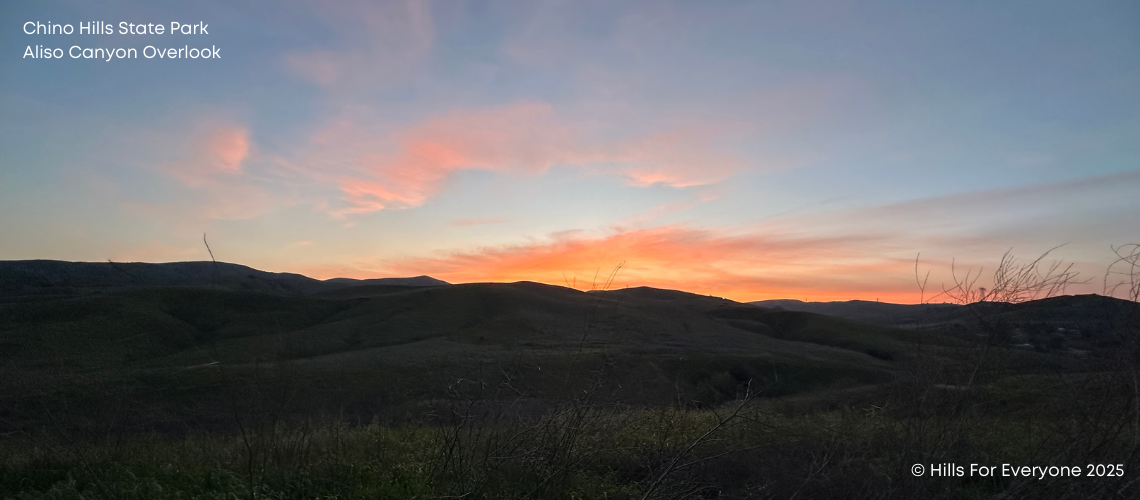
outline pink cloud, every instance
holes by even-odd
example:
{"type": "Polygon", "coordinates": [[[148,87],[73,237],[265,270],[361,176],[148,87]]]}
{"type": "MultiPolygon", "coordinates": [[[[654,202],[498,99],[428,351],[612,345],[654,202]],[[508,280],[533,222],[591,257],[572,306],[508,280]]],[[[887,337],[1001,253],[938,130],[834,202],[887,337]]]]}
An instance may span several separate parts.
{"type": "Polygon", "coordinates": [[[192,209],[195,213],[210,219],[248,219],[266,213],[274,203],[271,197],[248,178],[244,168],[253,151],[249,130],[243,126],[209,120],[200,124],[185,144],[170,148],[182,152],[180,160],[160,164],[157,169],[168,174],[193,191],[198,206],[192,209]]]}
{"type": "Polygon", "coordinates": [[[250,153],[249,131],[243,127],[232,125],[209,125],[200,127],[202,130],[193,134],[189,144],[184,147],[183,160],[162,165],[161,169],[188,186],[195,187],[205,187],[217,183],[222,179],[242,173],[242,165],[250,153]]]}
{"type": "Polygon", "coordinates": [[[249,153],[250,147],[248,130],[241,127],[229,126],[219,128],[211,132],[205,141],[206,157],[211,160],[215,169],[228,174],[240,173],[242,163],[249,153]]]}
{"type": "Polygon", "coordinates": [[[394,132],[373,134],[347,120],[339,120],[313,135],[310,150],[300,163],[307,164],[314,178],[327,179],[335,176],[347,206],[330,211],[337,216],[388,209],[420,206],[437,194],[449,177],[458,170],[482,170],[524,175],[540,174],[557,165],[578,166],[589,175],[612,175],[623,177],[634,187],[661,184],[679,188],[706,185],[720,181],[731,173],[737,162],[731,155],[717,153],[710,145],[717,135],[697,128],[664,132],[626,141],[606,142],[587,139],[580,128],[562,119],[550,105],[538,103],[522,103],[495,108],[458,111],[432,118],[394,132]]]}
{"type": "Polygon", "coordinates": [[[623,171],[634,186],[647,186],[660,183],[674,187],[691,187],[711,184],[723,179],[731,173],[735,160],[731,157],[700,146],[709,143],[710,139],[692,130],[676,130],[657,134],[626,144],[615,146],[617,156],[634,165],[623,171]]]}

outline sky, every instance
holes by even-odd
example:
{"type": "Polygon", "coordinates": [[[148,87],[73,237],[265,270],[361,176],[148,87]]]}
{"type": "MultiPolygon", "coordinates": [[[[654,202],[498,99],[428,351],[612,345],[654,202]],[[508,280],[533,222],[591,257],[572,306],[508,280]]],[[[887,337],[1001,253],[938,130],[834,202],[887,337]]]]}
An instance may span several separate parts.
{"type": "Polygon", "coordinates": [[[1057,246],[1048,257],[1071,262],[1086,281],[1068,293],[1101,293],[1114,245],[1140,242],[1140,2],[709,1],[165,2],[120,0],[108,2],[0,2],[0,259],[167,262],[208,259],[203,233],[218,260],[319,278],[429,275],[455,283],[529,280],[584,289],[610,287],[656,286],[743,300],[771,299],[919,301],[915,263],[935,289],[966,268],[987,274],[1006,251],[1029,260],[1057,246]],[[78,25],[93,21],[164,24],[165,34],[79,35],[78,25]],[[146,48],[218,47],[219,59],[144,58],[146,48]],[[84,48],[135,48],[138,58],[101,60],[66,55],[84,48]],[[73,25],[73,34],[25,34],[26,22],[73,25]],[[62,59],[24,57],[38,46],[63,49],[62,59]],[[170,23],[207,25],[205,34],[169,33],[170,23]]]}

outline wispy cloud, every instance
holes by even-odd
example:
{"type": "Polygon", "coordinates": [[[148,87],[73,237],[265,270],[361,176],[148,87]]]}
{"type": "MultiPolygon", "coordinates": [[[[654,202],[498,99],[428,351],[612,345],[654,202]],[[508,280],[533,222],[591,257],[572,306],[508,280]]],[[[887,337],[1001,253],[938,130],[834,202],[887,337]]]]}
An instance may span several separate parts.
{"type": "Polygon", "coordinates": [[[193,134],[183,159],[163,164],[160,168],[188,186],[201,187],[212,185],[242,172],[242,165],[250,153],[249,131],[243,127],[230,124],[200,126],[204,129],[193,134]]]}
{"type": "Polygon", "coordinates": [[[189,189],[197,200],[191,212],[210,219],[248,219],[267,213],[274,204],[271,196],[250,179],[245,167],[254,151],[249,130],[243,126],[216,119],[202,119],[183,141],[164,139],[171,143],[171,151],[179,159],[158,164],[156,169],[171,176],[189,189]]]}
{"type": "MultiPolygon", "coordinates": [[[[1051,240],[1083,229],[1081,218],[1071,221],[1059,220],[1037,235],[1038,220],[1019,218],[995,218],[993,227],[974,224],[971,231],[950,231],[960,218],[971,220],[999,213],[1020,213],[1029,205],[1035,214],[1050,215],[1040,207],[1064,196],[1084,197],[1140,183],[1140,171],[1107,176],[915,200],[899,203],[790,216],[729,227],[698,227],[676,224],[644,228],[619,227],[596,231],[575,230],[556,233],[513,244],[456,250],[428,256],[389,259],[335,269],[340,275],[430,275],[453,282],[510,281],[537,281],[564,286],[569,280],[589,289],[590,283],[623,262],[616,286],[655,286],[730,297],[734,299],[795,298],[821,300],[875,299],[909,303],[918,299],[914,276],[914,258],[921,251],[923,266],[933,269],[932,290],[941,280],[948,281],[950,259],[957,259],[959,268],[987,266],[1011,245],[1019,255],[1032,256],[1064,241],[1051,240]]],[[[1107,246],[1094,239],[1093,244],[1069,246],[1053,256],[1077,262],[1077,268],[1093,278],[1103,272],[1102,262],[1109,256],[1107,246]]],[[[1100,213],[1111,227],[1125,228],[1131,212],[1118,212],[1110,202],[1100,213]]],[[[1096,292],[1087,286],[1069,292],[1096,292]]],[[[1068,202],[1054,208],[1063,213],[1068,202]]]]}
{"type": "Polygon", "coordinates": [[[804,227],[827,231],[891,231],[895,233],[934,238],[979,238],[996,243],[1002,241],[1054,239],[1046,243],[1060,244],[1069,238],[1089,239],[1091,235],[1084,234],[1084,228],[1104,225],[1117,228],[1110,234],[1126,235],[1140,229],[1140,222],[1133,215],[1140,206],[1140,198],[1131,195],[1140,187],[1140,170],[1129,171],[1060,181],[990,189],[915,199],[893,203],[790,217],[770,224],[785,228],[804,227]]]}
{"type": "Polygon", "coordinates": [[[334,216],[419,206],[438,193],[446,180],[458,170],[480,170],[535,176],[557,165],[578,166],[588,175],[612,175],[622,177],[632,186],[666,185],[679,188],[705,185],[724,180],[738,163],[731,155],[718,152],[712,145],[716,136],[702,129],[674,130],[625,141],[607,142],[587,139],[580,128],[560,117],[550,105],[539,103],[521,103],[501,107],[455,111],[388,133],[369,133],[369,129],[344,120],[335,121],[313,136],[310,146],[297,162],[319,179],[327,179],[340,173],[337,182],[344,195],[345,206],[331,210],[334,216]]]}
{"type": "Polygon", "coordinates": [[[385,2],[353,1],[320,3],[314,10],[314,20],[326,24],[336,35],[328,47],[290,51],[285,56],[285,64],[295,74],[327,91],[332,99],[349,98],[364,92],[374,92],[394,83],[410,77],[432,49],[435,31],[429,3],[421,0],[404,0],[385,2]]]}

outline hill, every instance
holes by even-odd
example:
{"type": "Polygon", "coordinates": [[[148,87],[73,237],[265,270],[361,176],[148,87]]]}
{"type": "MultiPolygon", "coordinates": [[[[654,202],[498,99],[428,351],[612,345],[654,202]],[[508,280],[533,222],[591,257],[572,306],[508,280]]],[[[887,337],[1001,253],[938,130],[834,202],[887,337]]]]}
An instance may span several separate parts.
{"type": "Polygon", "coordinates": [[[998,302],[982,302],[964,305],[946,303],[909,305],[854,300],[839,302],[806,302],[790,299],[758,301],[749,304],[772,309],[815,313],[842,318],[862,323],[903,328],[933,328],[982,320],[1016,324],[1048,324],[1059,327],[1104,329],[1111,322],[1136,314],[1136,303],[1094,294],[1082,295],[1060,296],[1014,304],[998,302]]]}
{"type": "Polygon", "coordinates": [[[922,323],[930,323],[941,322],[958,317],[960,306],[953,304],[932,304],[910,305],[857,300],[828,302],[807,302],[790,299],[779,299],[751,302],[751,304],[763,307],[793,311],[808,312],[838,317],[860,322],[879,325],[907,327],[922,323]]]}
{"type": "Polygon", "coordinates": [[[559,397],[589,385],[600,369],[622,390],[610,396],[628,401],[662,405],[679,397],[709,405],[734,398],[749,382],[771,384],[771,395],[888,381],[906,355],[908,343],[951,345],[953,341],[805,313],[771,311],[740,303],[681,292],[643,288],[597,293],[527,282],[415,287],[376,284],[349,286],[309,296],[197,287],[132,288],[0,304],[0,356],[7,372],[0,383],[0,401],[24,419],[40,418],[34,388],[49,383],[75,404],[130,390],[139,429],[205,419],[227,404],[216,388],[227,380],[259,379],[266,385],[289,384],[300,414],[338,408],[364,415],[397,411],[448,395],[457,380],[513,380],[514,388],[543,397],[559,397]]]}
{"type": "Polygon", "coordinates": [[[133,288],[180,287],[203,287],[300,295],[309,295],[358,285],[377,285],[410,287],[441,286],[448,283],[427,276],[357,280],[348,278],[337,278],[321,281],[298,274],[265,272],[242,265],[220,262],[201,261],[165,263],[71,262],[47,260],[26,260],[22,261],[0,261],[0,297],[47,295],[66,295],[103,290],[117,290],[133,288]]]}
{"type": "Polygon", "coordinates": [[[401,286],[417,287],[440,286],[448,285],[449,283],[445,281],[436,279],[429,276],[415,276],[417,277],[399,278],[360,279],[342,278],[334,278],[325,280],[325,283],[346,285],[351,286],[374,285],[401,286]]]}

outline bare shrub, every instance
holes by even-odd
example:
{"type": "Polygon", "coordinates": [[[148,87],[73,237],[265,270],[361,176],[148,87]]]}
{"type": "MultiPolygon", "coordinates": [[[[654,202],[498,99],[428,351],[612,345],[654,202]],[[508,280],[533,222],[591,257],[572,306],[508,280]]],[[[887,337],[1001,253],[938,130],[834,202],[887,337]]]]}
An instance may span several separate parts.
{"type": "Polygon", "coordinates": [[[1123,297],[1136,303],[1140,301],[1140,244],[1127,244],[1117,247],[1111,247],[1112,251],[1118,258],[1107,267],[1104,279],[1104,296],[1115,296],[1123,290],[1123,297]]]}
{"type": "MultiPolygon", "coordinates": [[[[978,283],[984,269],[968,268],[962,276],[953,259],[950,266],[951,283],[942,285],[942,291],[928,300],[942,298],[956,304],[968,304],[978,302],[994,302],[1017,303],[1051,297],[1064,294],[1067,287],[1088,282],[1079,280],[1079,272],[1073,270],[1073,264],[1058,260],[1046,261],[1047,256],[1062,246],[1057,246],[1048,250],[1028,262],[1022,262],[1009,250],[1003,253],[992,276],[990,287],[985,287],[978,283]]],[[[919,281],[919,260],[916,256],[915,275],[920,292],[920,303],[926,303],[925,294],[929,271],[919,281]]]]}

